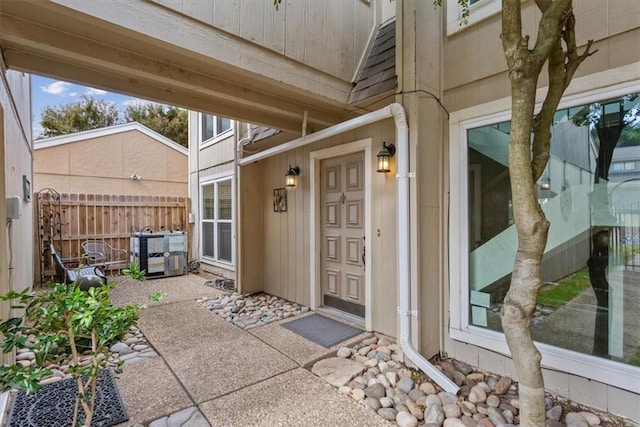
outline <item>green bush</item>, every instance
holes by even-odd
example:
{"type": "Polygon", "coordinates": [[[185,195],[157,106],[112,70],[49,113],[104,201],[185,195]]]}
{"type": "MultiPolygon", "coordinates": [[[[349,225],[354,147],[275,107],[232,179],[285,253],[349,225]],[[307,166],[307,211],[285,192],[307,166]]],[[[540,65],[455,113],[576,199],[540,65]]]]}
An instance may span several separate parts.
{"type": "MultiPolygon", "coordinates": [[[[73,417],[73,425],[89,426],[93,416],[98,376],[107,364],[109,346],[135,325],[139,317],[139,310],[146,306],[115,307],[111,302],[110,293],[115,285],[105,285],[84,291],[74,284],[51,284],[46,288],[33,292],[28,289],[21,292],[13,291],[1,296],[0,301],[12,301],[12,308],[22,310],[23,316],[11,318],[0,323],[0,331],[3,335],[3,353],[9,353],[24,346],[30,334],[35,335],[36,341],[32,349],[36,357],[34,363],[25,368],[19,363],[0,367],[0,382],[5,391],[14,386],[22,387],[29,394],[37,392],[42,378],[53,373],[45,367],[51,364],[70,360],[68,373],[72,375],[79,387],[73,417]],[[80,358],[84,354],[90,355],[90,363],[81,367],[80,358]],[[85,415],[83,420],[78,419],[81,406],[85,415]]],[[[160,293],[150,296],[151,301],[158,301],[164,294],[160,293]]]]}

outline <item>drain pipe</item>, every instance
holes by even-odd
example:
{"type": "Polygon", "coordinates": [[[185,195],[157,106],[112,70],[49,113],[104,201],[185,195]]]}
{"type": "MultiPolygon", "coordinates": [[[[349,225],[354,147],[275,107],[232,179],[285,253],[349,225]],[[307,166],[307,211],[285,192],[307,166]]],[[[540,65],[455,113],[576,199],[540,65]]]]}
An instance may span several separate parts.
{"type": "Polygon", "coordinates": [[[400,345],[406,357],[410,360],[446,391],[457,395],[459,387],[438,369],[422,356],[413,346],[410,339],[411,331],[411,316],[417,316],[417,310],[410,310],[410,274],[411,268],[410,239],[410,199],[409,178],[415,178],[415,173],[409,172],[409,148],[408,127],[405,111],[401,104],[395,103],[389,106],[396,125],[396,134],[397,156],[396,165],[397,169],[398,225],[398,252],[397,256],[398,268],[399,303],[398,311],[400,319],[400,345]]]}
{"type": "Polygon", "coordinates": [[[238,140],[236,148],[236,164],[238,163],[238,159],[242,158],[243,151],[243,147],[249,143],[250,143],[254,135],[254,127],[250,124],[248,124],[248,132],[247,136],[243,138],[238,140]]]}
{"type": "Polygon", "coordinates": [[[399,302],[398,312],[400,317],[400,345],[406,357],[410,360],[446,391],[456,394],[459,390],[458,386],[420,354],[413,346],[410,340],[411,324],[411,315],[417,315],[417,311],[410,311],[410,236],[409,231],[410,217],[409,178],[416,176],[409,172],[409,148],[408,127],[405,111],[402,105],[398,103],[393,104],[297,139],[271,148],[244,158],[239,158],[237,164],[241,166],[261,160],[265,158],[307,145],[384,119],[393,118],[396,128],[396,151],[398,207],[398,251],[397,255],[398,269],[399,302]]]}

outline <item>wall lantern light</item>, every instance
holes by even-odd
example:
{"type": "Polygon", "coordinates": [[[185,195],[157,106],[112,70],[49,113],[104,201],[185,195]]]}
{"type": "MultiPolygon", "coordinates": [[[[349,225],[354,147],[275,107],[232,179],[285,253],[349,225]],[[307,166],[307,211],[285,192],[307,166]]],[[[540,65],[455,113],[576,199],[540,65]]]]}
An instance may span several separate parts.
{"type": "Polygon", "coordinates": [[[383,146],[377,154],[377,172],[385,173],[390,172],[390,158],[393,157],[396,151],[395,145],[391,143],[391,144],[387,145],[383,141],[383,146]]]}
{"type": "Polygon", "coordinates": [[[547,176],[541,184],[541,188],[546,190],[550,189],[550,177],[547,176]]]}
{"type": "Polygon", "coordinates": [[[300,168],[297,166],[293,167],[289,164],[289,168],[286,174],[285,173],[286,185],[288,187],[295,187],[297,184],[297,176],[298,176],[300,172],[300,168]]]}

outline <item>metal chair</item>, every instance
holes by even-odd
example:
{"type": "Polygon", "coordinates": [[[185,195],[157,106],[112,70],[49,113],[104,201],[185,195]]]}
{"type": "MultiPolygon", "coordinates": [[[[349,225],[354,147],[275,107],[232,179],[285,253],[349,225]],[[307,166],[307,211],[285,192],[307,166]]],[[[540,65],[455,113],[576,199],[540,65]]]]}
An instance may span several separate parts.
{"type": "Polygon", "coordinates": [[[84,256],[88,258],[91,262],[95,261],[107,264],[110,264],[128,261],[128,251],[123,249],[115,248],[103,241],[95,240],[86,240],[81,245],[84,256]]]}
{"type": "Polygon", "coordinates": [[[129,259],[128,251],[123,249],[115,248],[104,241],[96,240],[87,240],[82,243],[83,256],[91,263],[98,263],[104,265],[108,268],[121,268],[128,265],[129,259]]]}
{"type": "Polygon", "coordinates": [[[75,284],[81,289],[85,290],[89,288],[103,285],[108,282],[102,270],[103,265],[83,265],[79,259],[69,260],[63,260],[56,251],[54,245],[50,245],[50,250],[55,264],[56,274],[56,278],[60,283],[71,284],[75,284]]]}

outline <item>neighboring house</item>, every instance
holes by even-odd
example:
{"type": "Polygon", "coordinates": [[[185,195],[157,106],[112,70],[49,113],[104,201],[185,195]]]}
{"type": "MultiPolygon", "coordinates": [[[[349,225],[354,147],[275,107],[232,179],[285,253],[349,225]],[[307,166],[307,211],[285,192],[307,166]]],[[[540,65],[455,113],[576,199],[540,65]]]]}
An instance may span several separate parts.
{"type": "MultiPolygon", "coordinates": [[[[371,330],[398,338],[410,359],[434,375],[424,359],[440,352],[497,374],[516,374],[497,317],[513,261],[515,242],[506,150],[509,132],[510,88],[500,40],[500,0],[473,1],[468,24],[462,26],[458,0],[447,0],[444,9],[422,0],[304,0],[282,3],[277,12],[270,0],[252,2],[128,1],[126,14],[97,2],[59,1],[21,8],[8,1],[0,10],[0,38],[6,63],[15,69],[46,74],[155,99],[206,113],[202,119],[191,115],[191,132],[200,132],[190,151],[190,192],[201,238],[196,241],[202,265],[236,280],[242,292],[263,291],[346,318],[371,330]],[[277,129],[282,133],[245,146],[252,133],[246,122],[277,129]],[[389,167],[377,172],[377,153],[392,143],[397,149],[389,167]],[[297,185],[283,190],[287,171],[298,170],[297,185]]],[[[601,176],[612,127],[620,126],[620,110],[637,109],[640,90],[640,5],[630,0],[574,1],[579,46],[592,38],[598,51],[580,67],[563,100],[556,121],[551,162],[539,186],[539,197],[551,222],[545,277],[551,287],[568,275],[585,277],[593,231],[636,233],[638,228],[640,189],[626,182],[624,211],[606,196],[614,190],[601,176]],[[600,106],[604,109],[590,128],[579,119],[600,106]]],[[[640,368],[631,362],[638,347],[638,273],[626,260],[636,258],[635,238],[611,239],[611,257],[605,259],[608,287],[596,298],[588,281],[581,297],[555,310],[542,306],[533,332],[540,345],[547,389],[583,403],[640,421],[640,368]]],[[[525,32],[533,34],[539,13],[531,0],[523,2],[525,32]]],[[[540,100],[548,77],[541,75],[540,100]]]]}
{"type": "Polygon", "coordinates": [[[131,122],[114,126],[35,140],[33,169],[34,173],[33,190],[37,192],[45,188],[51,188],[59,193],[78,194],[172,196],[188,197],[188,149],[136,122],[131,122]]]}

